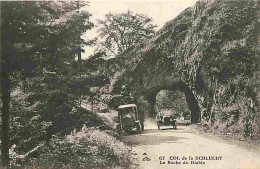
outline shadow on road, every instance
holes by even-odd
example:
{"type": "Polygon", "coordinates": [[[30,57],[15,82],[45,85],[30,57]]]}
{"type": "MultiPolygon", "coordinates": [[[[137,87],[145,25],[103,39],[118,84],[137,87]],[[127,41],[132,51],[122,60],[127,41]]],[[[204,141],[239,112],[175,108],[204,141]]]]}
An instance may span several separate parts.
{"type": "Polygon", "coordinates": [[[190,138],[182,137],[178,137],[174,135],[177,130],[182,130],[184,129],[179,129],[175,130],[166,128],[161,130],[154,129],[150,129],[144,130],[142,134],[136,134],[132,135],[124,136],[122,140],[127,144],[131,146],[151,145],[156,145],[163,144],[168,142],[175,143],[180,143],[180,140],[184,139],[188,139],[190,138]]]}

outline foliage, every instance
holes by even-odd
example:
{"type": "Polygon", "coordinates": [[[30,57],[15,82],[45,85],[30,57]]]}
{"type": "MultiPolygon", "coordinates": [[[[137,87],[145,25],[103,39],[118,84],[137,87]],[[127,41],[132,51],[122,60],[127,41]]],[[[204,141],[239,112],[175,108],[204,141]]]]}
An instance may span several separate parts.
{"type": "Polygon", "coordinates": [[[98,126],[102,128],[107,128],[102,121],[96,115],[91,112],[84,109],[76,106],[75,97],[70,96],[65,93],[61,93],[57,90],[53,93],[47,93],[48,95],[41,96],[45,93],[40,92],[36,95],[25,95],[22,91],[16,90],[13,95],[13,99],[11,103],[11,111],[13,114],[11,115],[10,132],[10,145],[16,145],[16,151],[20,154],[24,154],[38,145],[42,141],[48,141],[53,134],[57,135],[61,135],[70,134],[74,129],[78,130],[85,124],[90,127],[98,126]],[[32,105],[29,103],[32,102],[32,105]]]}
{"type": "Polygon", "coordinates": [[[12,59],[13,64],[12,69],[17,65],[26,70],[34,67],[41,68],[45,67],[49,71],[54,71],[60,68],[64,62],[73,61],[75,57],[75,46],[84,43],[84,40],[79,38],[82,33],[91,28],[93,24],[89,22],[89,18],[90,14],[87,12],[76,13],[77,6],[75,2],[2,2],[5,7],[1,12],[2,14],[1,21],[2,35],[2,43],[4,46],[8,43],[5,41],[9,41],[14,48],[15,54],[12,59]],[[27,61],[29,65],[24,65],[27,61]],[[28,62],[30,60],[34,62],[28,62]]]}
{"type": "Polygon", "coordinates": [[[173,92],[165,90],[162,90],[162,91],[158,93],[156,99],[156,103],[155,108],[156,108],[158,112],[162,109],[166,109],[165,108],[174,110],[176,112],[176,116],[179,117],[183,116],[184,118],[188,120],[190,119],[189,117],[190,111],[188,107],[186,102],[185,95],[179,91],[173,92]]]}
{"type": "Polygon", "coordinates": [[[105,19],[101,20],[98,20],[99,31],[101,39],[99,41],[101,51],[105,51],[110,54],[114,56],[118,56],[131,47],[136,44],[141,43],[144,39],[152,37],[155,33],[154,28],[157,26],[152,23],[152,19],[147,16],[143,14],[135,14],[130,10],[124,13],[115,14],[109,13],[105,15],[105,19]]]}
{"type": "MultiPolygon", "coordinates": [[[[1,58],[1,74],[6,76],[6,81],[11,80],[11,91],[19,90],[19,94],[14,94],[11,98],[10,110],[11,114],[10,119],[11,123],[10,144],[16,144],[20,153],[24,153],[43,140],[46,140],[46,135],[52,135],[52,133],[67,133],[78,125],[79,117],[72,111],[76,104],[77,100],[81,100],[81,95],[88,91],[77,86],[78,90],[85,91],[80,93],[81,94],[69,92],[68,82],[79,76],[77,66],[75,67],[75,59],[76,47],[87,43],[79,37],[86,31],[92,28],[93,24],[89,20],[90,14],[86,11],[77,12],[78,8],[83,7],[88,4],[85,2],[46,2],[31,2],[1,2],[1,45],[2,49],[1,58]],[[21,95],[26,96],[19,101],[14,100],[21,95]],[[48,132],[50,125],[53,130],[48,132]],[[62,128],[60,122],[64,123],[62,128]]],[[[8,85],[1,85],[3,91],[9,91],[8,85]]],[[[2,99],[3,103],[9,98],[3,97],[2,99]]],[[[7,136],[2,135],[2,139],[9,139],[7,136]]],[[[2,114],[9,116],[6,111],[2,114]]],[[[1,84],[6,82],[1,79],[1,84]]],[[[3,110],[9,110],[8,106],[3,110]]],[[[8,134],[8,126],[6,130],[8,134]]],[[[4,147],[10,147],[6,145],[4,147]]]]}
{"type": "Polygon", "coordinates": [[[48,145],[41,148],[42,153],[40,155],[37,159],[32,158],[29,160],[25,161],[22,165],[33,167],[42,168],[98,168],[111,168],[119,165],[127,165],[128,157],[129,151],[127,147],[123,144],[104,132],[98,130],[90,129],[81,129],[84,131],[67,136],[67,138],[52,138],[48,145]]]}
{"type": "MultiPolygon", "coordinates": [[[[210,39],[203,51],[202,67],[203,71],[202,74],[203,80],[206,85],[207,91],[204,91],[203,97],[211,99],[205,99],[203,105],[208,105],[207,112],[204,120],[208,121],[216,126],[225,126],[226,131],[231,131],[235,134],[239,134],[248,137],[253,137],[258,135],[260,123],[257,119],[259,118],[259,109],[256,108],[259,103],[257,99],[259,84],[256,79],[257,75],[259,72],[259,58],[256,53],[257,51],[257,34],[256,28],[257,12],[260,8],[252,1],[241,1],[234,5],[232,2],[224,3],[217,3],[214,7],[215,12],[221,9],[224,9],[224,15],[218,15],[217,18],[218,21],[216,25],[204,25],[204,30],[210,28],[214,29],[213,36],[209,36],[210,39]]],[[[205,17],[205,22],[210,20],[217,15],[216,14],[210,17],[205,17]]],[[[201,33],[206,35],[206,33],[201,29],[201,33]]]]}
{"type": "MultiPolygon", "coordinates": [[[[227,2],[222,1],[202,4],[197,3],[195,8],[196,18],[190,20],[194,22],[188,29],[185,40],[174,39],[185,46],[176,48],[175,53],[180,55],[175,60],[182,60],[184,63],[179,73],[182,74],[182,80],[186,81],[194,91],[200,105],[202,122],[210,124],[220,130],[230,131],[248,137],[254,137],[258,135],[260,125],[259,120],[259,99],[257,98],[259,94],[259,80],[257,80],[259,72],[259,57],[257,54],[257,48],[258,44],[257,39],[258,29],[257,18],[259,10],[259,5],[255,2],[250,0],[248,1],[240,1],[236,3],[231,1],[227,2]],[[183,48],[186,52],[182,53],[183,48]],[[197,44],[196,48],[193,44],[197,44]],[[183,72],[187,72],[185,75],[183,72]]],[[[189,15],[183,14],[180,18],[189,15]]],[[[175,31],[178,26],[178,22],[175,31]]]]}
{"type": "Polygon", "coordinates": [[[97,145],[95,142],[91,142],[86,139],[82,139],[76,144],[69,141],[65,139],[53,139],[49,145],[44,147],[41,151],[43,151],[38,159],[32,162],[33,167],[43,167],[48,168],[52,167],[57,168],[73,168],[86,167],[90,168],[99,167],[112,166],[117,164],[117,158],[110,149],[104,146],[97,145]]]}

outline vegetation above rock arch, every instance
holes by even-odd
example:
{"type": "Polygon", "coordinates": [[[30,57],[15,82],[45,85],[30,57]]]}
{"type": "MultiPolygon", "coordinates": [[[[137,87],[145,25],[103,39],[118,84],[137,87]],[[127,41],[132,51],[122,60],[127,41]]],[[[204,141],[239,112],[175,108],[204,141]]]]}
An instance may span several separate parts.
{"type": "MultiPolygon", "coordinates": [[[[198,1],[194,7],[188,8],[158,31],[154,37],[126,52],[122,56],[126,61],[120,77],[119,76],[115,85],[115,92],[122,92],[120,86],[129,86],[128,90],[133,94],[141,95],[153,87],[160,86],[161,83],[171,83],[176,79],[184,81],[192,91],[198,102],[201,113],[201,122],[210,126],[224,133],[230,133],[253,137],[258,137],[260,129],[259,112],[259,100],[260,96],[259,89],[259,42],[259,5],[257,1],[247,0],[249,1],[198,1]]],[[[140,101],[146,104],[148,102],[140,101]]]]}

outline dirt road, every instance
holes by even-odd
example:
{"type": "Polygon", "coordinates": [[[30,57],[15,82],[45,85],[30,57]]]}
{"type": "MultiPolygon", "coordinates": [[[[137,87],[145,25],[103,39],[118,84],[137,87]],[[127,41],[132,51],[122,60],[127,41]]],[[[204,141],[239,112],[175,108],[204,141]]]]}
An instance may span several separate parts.
{"type": "Polygon", "coordinates": [[[142,169],[162,169],[166,168],[175,169],[183,169],[181,168],[190,169],[260,169],[260,152],[252,152],[236,145],[232,145],[222,140],[207,138],[198,134],[189,127],[183,126],[179,126],[177,130],[169,129],[165,128],[161,130],[153,129],[147,129],[141,134],[131,135],[123,137],[123,141],[129,145],[132,146],[134,162],[131,168],[142,169]]]}

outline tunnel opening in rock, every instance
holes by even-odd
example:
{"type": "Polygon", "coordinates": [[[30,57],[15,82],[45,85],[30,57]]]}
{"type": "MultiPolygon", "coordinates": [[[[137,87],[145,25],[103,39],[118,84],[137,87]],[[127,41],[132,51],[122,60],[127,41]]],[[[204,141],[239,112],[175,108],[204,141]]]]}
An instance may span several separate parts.
{"type": "Polygon", "coordinates": [[[151,119],[155,119],[156,114],[162,110],[171,111],[176,114],[176,118],[178,119],[189,120],[192,124],[201,122],[200,121],[200,112],[197,100],[191,90],[186,84],[182,82],[178,82],[171,85],[165,86],[158,86],[152,90],[150,90],[149,94],[146,95],[145,100],[146,101],[142,101],[142,105],[146,104],[146,110],[143,115],[146,122],[145,123],[150,122],[154,121],[151,119]]]}
{"type": "MultiPolygon", "coordinates": [[[[156,97],[153,109],[156,114],[161,113],[165,115],[169,114],[171,116],[180,124],[190,124],[191,112],[186,101],[185,93],[180,91],[162,90],[161,90],[156,94],[155,98],[156,97]]],[[[146,129],[157,129],[157,123],[154,114],[146,114],[145,120],[144,123],[146,129]]]]}
{"type": "Polygon", "coordinates": [[[185,93],[178,91],[174,92],[169,90],[162,90],[156,94],[156,102],[154,108],[156,112],[169,112],[174,115],[174,116],[176,119],[185,120],[190,120],[190,114],[191,114],[187,103],[186,100],[185,93]]]}

